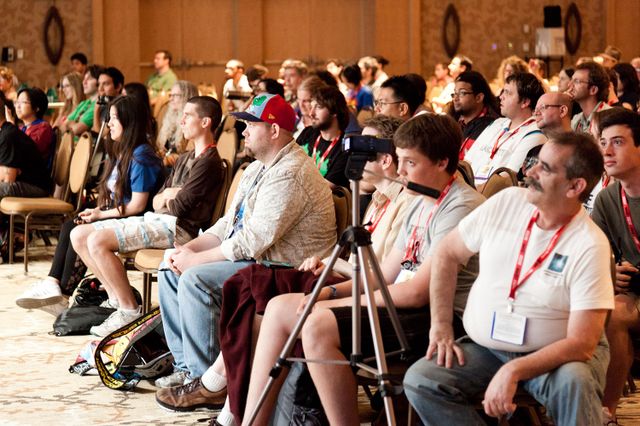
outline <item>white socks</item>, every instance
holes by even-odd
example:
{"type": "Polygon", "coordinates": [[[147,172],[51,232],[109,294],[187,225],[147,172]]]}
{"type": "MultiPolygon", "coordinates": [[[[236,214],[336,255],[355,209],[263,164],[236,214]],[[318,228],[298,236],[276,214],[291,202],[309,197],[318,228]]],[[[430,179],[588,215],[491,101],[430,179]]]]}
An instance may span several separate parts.
{"type": "Polygon", "coordinates": [[[227,386],[227,382],[226,377],[219,374],[215,371],[213,367],[210,367],[203,375],[201,378],[201,382],[205,388],[211,392],[215,392],[219,391],[223,389],[227,386]]]}
{"type": "Polygon", "coordinates": [[[216,420],[218,423],[224,426],[234,426],[236,425],[233,414],[230,412],[229,405],[229,399],[227,395],[226,402],[216,420]]]}

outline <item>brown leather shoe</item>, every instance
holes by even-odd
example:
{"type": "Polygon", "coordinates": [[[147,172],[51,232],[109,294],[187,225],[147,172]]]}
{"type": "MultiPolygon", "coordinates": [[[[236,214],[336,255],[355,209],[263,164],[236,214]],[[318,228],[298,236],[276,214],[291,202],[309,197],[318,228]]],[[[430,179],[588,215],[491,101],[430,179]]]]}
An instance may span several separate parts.
{"type": "Polygon", "coordinates": [[[173,411],[185,412],[192,411],[200,408],[215,409],[223,408],[227,393],[225,388],[217,392],[209,392],[202,384],[199,378],[185,385],[161,389],[156,392],[156,402],[163,408],[173,411]]]}

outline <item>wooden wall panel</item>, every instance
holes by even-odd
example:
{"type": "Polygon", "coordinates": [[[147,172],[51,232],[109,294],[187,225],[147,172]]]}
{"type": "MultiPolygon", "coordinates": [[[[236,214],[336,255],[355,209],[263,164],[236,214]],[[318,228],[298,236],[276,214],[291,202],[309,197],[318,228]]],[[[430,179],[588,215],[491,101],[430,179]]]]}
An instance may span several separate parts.
{"type": "Polygon", "coordinates": [[[355,61],[366,54],[363,50],[362,38],[368,38],[373,34],[372,29],[364,27],[364,18],[362,14],[362,1],[358,0],[316,0],[311,3],[310,11],[314,23],[310,29],[310,42],[313,59],[322,64],[329,58],[335,57],[347,61],[355,61]]]}
{"type": "Polygon", "coordinates": [[[125,81],[140,81],[140,74],[138,64],[140,53],[139,8],[138,1],[120,0],[101,0],[102,4],[103,28],[103,35],[100,49],[102,56],[94,58],[95,62],[105,65],[114,66],[121,70],[125,76],[125,81]]]}
{"type": "Polygon", "coordinates": [[[622,53],[622,60],[627,62],[636,57],[640,57],[640,16],[640,0],[607,0],[607,35],[606,40],[608,44],[618,47],[622,53]]]}
{"type": "MultiPolygon", "coordinates": [[[[302,1],[292,2],[288,0],[269,0],[263,2],[263,57],[266,65],[275,69],[285,58],[297,58],[308,62],[311,55],[311,33],[319,30],[318,20],[312,23],[310,11],[310,1],[302,1]]],[[[328,32],[329,28],[323,24],[322,32],[328,32]]]]}

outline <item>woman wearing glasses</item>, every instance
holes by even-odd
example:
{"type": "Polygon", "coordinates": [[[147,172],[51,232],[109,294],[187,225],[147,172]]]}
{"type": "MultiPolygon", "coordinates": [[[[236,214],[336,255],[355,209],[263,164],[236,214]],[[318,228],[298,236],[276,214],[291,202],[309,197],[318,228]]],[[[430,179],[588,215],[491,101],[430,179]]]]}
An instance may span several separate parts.
{"type": "Polygon", "coordinates": [[[198,91],[195,85],[187,81],[179,80],[172,87],[169,94],[169,105],[164,117],[157,119],[161,123],[156,144],[159,151],[163,159],[163,166],[172,168],[179,155],[188,150],[193,149],[192,143],[190,147],[189,141],[184,139],[180,123],[185,105],[190,98],[198,95],[198,91]]]}

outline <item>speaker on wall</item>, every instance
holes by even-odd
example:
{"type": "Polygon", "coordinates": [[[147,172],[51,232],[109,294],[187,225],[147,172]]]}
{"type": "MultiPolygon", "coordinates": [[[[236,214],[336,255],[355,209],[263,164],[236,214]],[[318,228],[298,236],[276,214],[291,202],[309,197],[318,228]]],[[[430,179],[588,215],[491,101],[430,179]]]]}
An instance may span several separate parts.
{"type": "Polygon", "coordinates": [[[544,6],[544,28],[558,28],[562,27],[561,11],[561,7],[558,5],[554,6],[544,6]]]}

